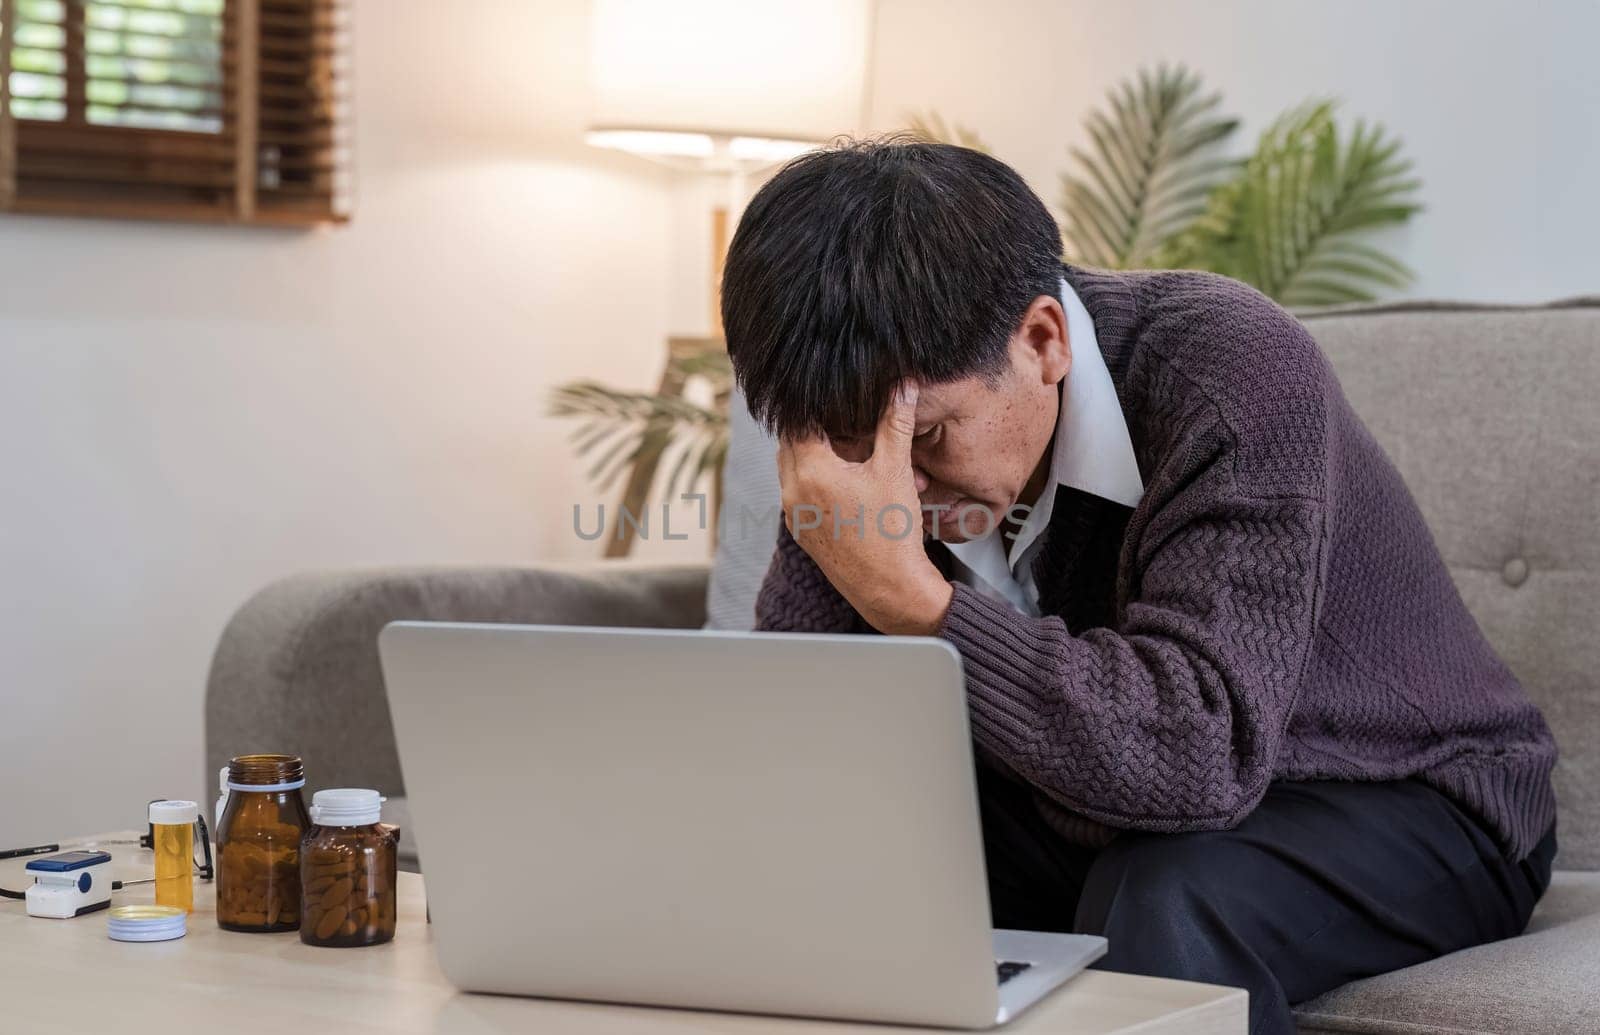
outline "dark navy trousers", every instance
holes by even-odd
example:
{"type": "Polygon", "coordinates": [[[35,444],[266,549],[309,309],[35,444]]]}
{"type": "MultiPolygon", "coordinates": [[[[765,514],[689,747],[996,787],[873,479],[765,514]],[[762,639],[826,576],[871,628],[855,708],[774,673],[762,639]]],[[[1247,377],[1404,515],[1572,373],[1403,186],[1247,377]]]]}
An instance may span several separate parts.
{"type": "Polygon", "coordinates": [[[1417,779],[1385,783],[1317,782],[1274,784],[1256,810],[1232,830],[1167,834],[1122,832],[1103,849],[1082,848],[1059,837],[1040,817],[1028,788],[979,765],[979,787],[993,919],[998,928],[1103,934],[1110,943],[1100,969],[1215,983],[1248,990],[1251,1035],[1292,1035],[1291,1006],[1358,978],[1412,965],[1465,947],[1520,934],[1548,884],[1556,843],[1553,829],[1525,860],[1508,862],[1481,821],[1417,779]]]}

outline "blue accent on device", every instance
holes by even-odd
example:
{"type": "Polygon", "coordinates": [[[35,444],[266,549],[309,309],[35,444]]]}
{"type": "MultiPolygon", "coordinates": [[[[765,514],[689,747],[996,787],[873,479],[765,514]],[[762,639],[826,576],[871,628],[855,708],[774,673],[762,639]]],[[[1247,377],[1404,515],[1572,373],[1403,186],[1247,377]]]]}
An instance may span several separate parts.
{"type": "Polygon", "coordinates": [[[91,874],[85,872],[80,875],[77,884],[78,890],[82,893],[87,893],[93,885],[91,874]]]}
{"type": "MultiPolygon", "coordinates": [[[[31,860],[26,865],[24,870],[46,872],[67,872],[111,861],[111,854],[101,851],[73,851],[31,860]]],[[[87,891],[86,887],[80,889],[87,891]]]]}

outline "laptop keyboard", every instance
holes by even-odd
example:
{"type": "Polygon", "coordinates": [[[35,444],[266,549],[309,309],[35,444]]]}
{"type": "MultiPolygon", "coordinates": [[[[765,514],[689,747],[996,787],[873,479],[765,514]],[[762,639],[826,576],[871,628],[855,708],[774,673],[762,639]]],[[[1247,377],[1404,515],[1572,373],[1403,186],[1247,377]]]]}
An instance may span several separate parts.
{"type": "Polygon", "coordinates": [[[1033,964],[1026,962],[1004,961],[996,961],[998,979],[998,983],[1002,985],[1015,976],[1030,968],[1033,964]]]}

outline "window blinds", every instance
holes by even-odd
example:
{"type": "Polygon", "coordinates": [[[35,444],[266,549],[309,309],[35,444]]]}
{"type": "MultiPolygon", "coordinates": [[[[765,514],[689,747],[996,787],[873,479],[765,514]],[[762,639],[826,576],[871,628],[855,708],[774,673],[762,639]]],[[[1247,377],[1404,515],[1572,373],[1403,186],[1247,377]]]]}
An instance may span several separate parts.
{"type": "Polygon", "coordinates": [[[0,0],[0,158],[0,207],[23,212],[209,219],[224,222],[311,224],[345,219],[349,209],[347,126],[347,12],[341,0],[0,0]]]}

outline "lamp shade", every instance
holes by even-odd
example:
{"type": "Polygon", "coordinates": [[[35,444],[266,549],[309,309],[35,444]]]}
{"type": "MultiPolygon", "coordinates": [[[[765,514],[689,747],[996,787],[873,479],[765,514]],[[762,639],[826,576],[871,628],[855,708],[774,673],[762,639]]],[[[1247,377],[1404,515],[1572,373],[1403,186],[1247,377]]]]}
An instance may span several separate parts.
{"type": "Polygon", "coordinates": [[[869,33],[870,0],[593,0],[591,30],[592,103],[589,138],[597,144],[690,157],[709,156],[713,138],[734,139],[739,146],[759,151],[763,141],[815,142],[855,130],[859,122],[869,33]]]}

